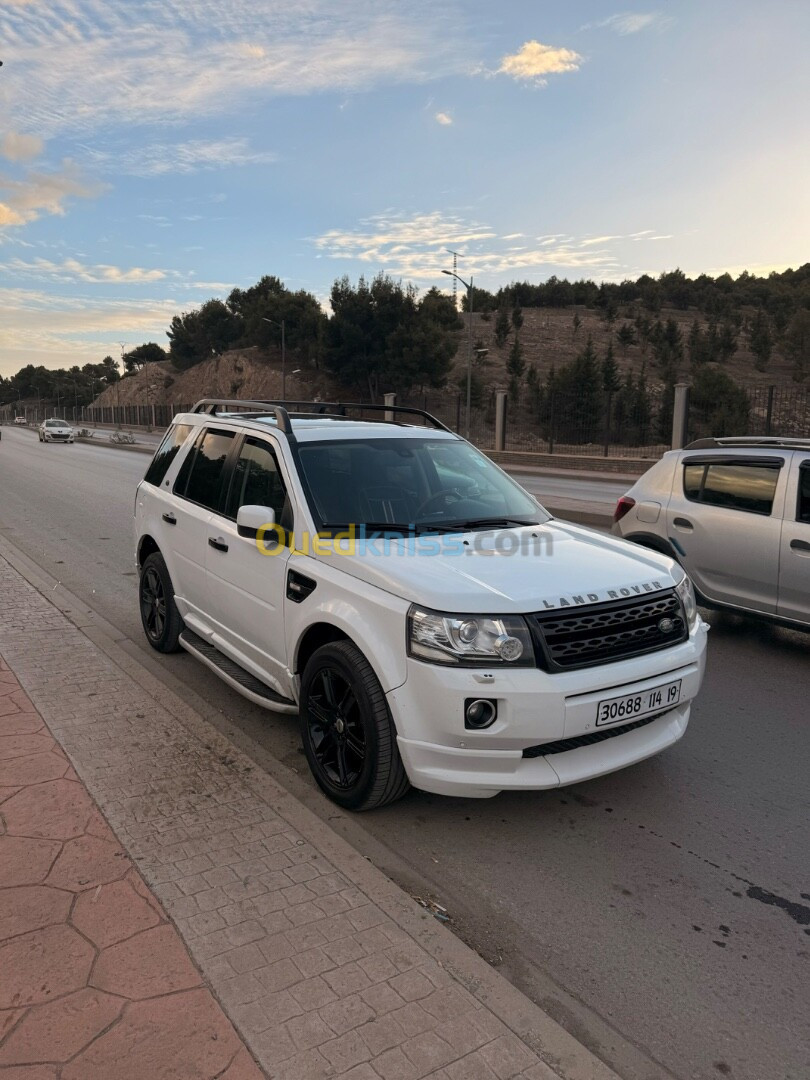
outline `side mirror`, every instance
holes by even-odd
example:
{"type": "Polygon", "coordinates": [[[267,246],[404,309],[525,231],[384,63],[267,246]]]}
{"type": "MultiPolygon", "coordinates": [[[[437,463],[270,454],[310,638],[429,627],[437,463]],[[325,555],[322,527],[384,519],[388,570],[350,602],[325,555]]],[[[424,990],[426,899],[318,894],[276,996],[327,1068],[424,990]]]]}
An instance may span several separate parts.
{"type": "Polygon", "coordinates": [[[264,506],[247,504],[240,507],[237,513],[237,531],[239,536],[255,540],[259,529],[264,527],[269,531],[268,541],[277,538],[275,532],[270,530],[275,524],[275,513],[273,509],[264,506]]]}

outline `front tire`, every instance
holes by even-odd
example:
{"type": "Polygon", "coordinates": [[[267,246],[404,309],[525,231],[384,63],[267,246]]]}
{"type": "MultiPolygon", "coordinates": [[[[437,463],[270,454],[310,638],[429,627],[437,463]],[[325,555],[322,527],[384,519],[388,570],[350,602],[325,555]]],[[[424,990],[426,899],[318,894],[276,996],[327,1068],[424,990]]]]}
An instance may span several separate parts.
{"type": "Polygon", "coordinates": [[[139,604],[143,628],[150,645],[159,652],[166,653],[176,652],[180,649],[179,637],[184,625],[175,603],[173,586],[164,559],[160,553],[154,552],[147,557],[141,568],[139,584],[139,604]]]}
{"type": "Polygon", "coordinates": [[[301,733],[305,754],[316,781],[327,796],[343,808],[357,811],[377,808],[404,796],[410,785],[397,747],[394,726],[382,688],[367,659],[354,644],[348,641],[339,641],[322,646],[310,658],[303,672],[300,715],[301,733]]]}

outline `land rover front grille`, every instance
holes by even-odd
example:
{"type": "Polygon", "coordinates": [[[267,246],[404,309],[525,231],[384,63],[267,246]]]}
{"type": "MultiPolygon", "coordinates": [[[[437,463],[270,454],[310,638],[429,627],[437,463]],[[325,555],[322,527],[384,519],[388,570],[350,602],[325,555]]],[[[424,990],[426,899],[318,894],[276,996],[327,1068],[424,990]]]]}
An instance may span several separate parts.
{"type": "Polygon", "coordinates": [[[529,617],[536,644],[539,664],[546,670],[555,672],[582,668],[616,661],[663,649],[686,640],[688,634],[682,607],[676,591],[672,589],[648,595],[634,596],[604,603],[536,613],[529,617]]]}

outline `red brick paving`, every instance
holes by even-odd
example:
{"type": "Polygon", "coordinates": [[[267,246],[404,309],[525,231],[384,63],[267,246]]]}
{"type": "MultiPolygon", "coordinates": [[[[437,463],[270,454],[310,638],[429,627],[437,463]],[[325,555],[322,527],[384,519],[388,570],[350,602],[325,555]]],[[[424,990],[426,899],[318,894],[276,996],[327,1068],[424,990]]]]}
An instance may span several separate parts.
{"type": "Polygon", "coordinates": [[[261,1080],[262,1075],[230,1022],[205,985],[173,925],[134,867],[42,720],[0,656],[0,1080],[261,1080]]]}

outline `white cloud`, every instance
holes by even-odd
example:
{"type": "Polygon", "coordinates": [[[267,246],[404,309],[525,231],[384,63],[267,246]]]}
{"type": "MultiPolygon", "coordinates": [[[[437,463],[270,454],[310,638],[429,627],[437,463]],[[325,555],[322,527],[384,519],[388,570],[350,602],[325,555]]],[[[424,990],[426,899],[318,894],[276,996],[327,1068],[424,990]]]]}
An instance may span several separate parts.
{"type": "Polygon", "coordinates": [[[508,242],[522,236],[517,232],[501,236],[488,225],[435,211],[408,217],[390,211],[364,220],[356,230],[330,230],[314,239],[315,247],[328,257],[367,265],[369,275],[384,270],[392,275],[426,283],[437,283],[444,269],[448,269],[447,248],[458,251],[461,257],[460,268],[475,275],[517,274],[554,267],[591,272],[609,273],[620,265],[614,251],[562,234],[538,238],[535,246],[510,246],[508,242]]]}
{"type": "Polygon", "coordinates": [[[506,74],[518,80],[531,81],[538,85],[546,85],[546,75],[577,71],[583,61],[582,57],[573,50],[545,45],[533,39],[523,44],[517,52],[503,57],[497,73],[506,74]]]}
{"type": "Polygon", "coordinates": [[[449,126],[453,124],[453,119],[448,113],[439,111],[435,115],[435,119],[437,123],[443,126],[449,126]]]}
{"type": "Polygon", "coordinates": [[[268,152],[251,150],[245,138],[230,137],[217,140],[191,140],[179,143],[159,143],[123,150],[119,153],[90,151],[89,157],[97,167],[115,172],[147,177],[169,174],[186,174],[198,171],[271,163],[277,160],[276,154],[268,152]]]}
{"type": "Polygon", "coordinates": [[[398,0],[376,0],[372,6],[352,0],[310,0],[296,4],[265,3],[258,7],[254,0],[166,0],[139,5],[135,18],[131,0],[66,0],[62,2],[0,9],[0,37],[14,53],[15,63],[3,69],[5,103],[20,124],[44,137],[54,132],[90,132],[103,128],[205,119],[249,101],[254,109],[257,101],[275,95],[305,95],[329,91],[350,92],[387,84],[426,82],[470,70],[470,53],[461,34],[447,33],[446,15],[429,0],[412,0],[405,12],[398,0]]]}
{"type": "Polygon", "coordinates": [[[625,12],[615,14],[599,22],[587,24],[581,29],[608,28],[623,36],[634,34],[647,29],[655,29],[660,32],[670,27],[674,20],[669,16],[664,15],[660,12],[641,13],[637,12],[625,12]]]}
{"type": "Polygon", "coordinates": [[[582,242],[582,246],[588,246],[600,244],[603,244],[612,240],[621,238],[616,235],[605,235],[596,237],[584,239],[582,242]]]}
{"type": "Polygon", "coordinates": [[[31,171],[19,179],[0,172],[0,226],[20,226],[36,220],[43,214],[62,216],[65,212],[65,203],[70,198],[94,198],[104,190],[102,185],[85,182],[74,163],[65,160],[60,171],[48,173],[31,171]]]}
{"type": "Polygon", "coordinates": [[[139,267],[125,268],[107,264],[86,265],[74,258],[68,258],[58,262],[41,258],[28,261],[16,259],[0,265],[0,269],[19,276],[64,283],[80,282],[98,284],[141,284],[161,281],[169,276],[173,276],[174,272],[157,269],[147,269],[139,267]]]}
{"type": "Polygon", "coordinates": [[[0,155],[10,162],[30,161],[40,156],[44,145],[42,140],[36,136],[8,131],[0,141],[0,155]]]}
{"type": "MultiPolygon", "coordinates": [[[[385,267],[393,260],[400,259],[416,249],[441,249],[447,247],[458,248],[476,241],[495,239],[496,233],[490,228],[436,211],[409,218],[391,211],[362,220],[359,229],[353,231],[331,230],[314,239],[316,249],[334,258],[351,258],[385,267]]],[[[435,265],[439,266],[444,257],[438,250],[433,253],[435,265]]]]}
{"type": "MultiPolygon", "coordinates": [[[[146,340],[163,340],[172,317],[178,310],[178,300],[101,299],[97,297],[59,297],[45,292],[15,288],[0,288],[0,302],[4,315],[0,330],[0,351],[3,373],[7,375],[30,363],[59,367],[98,361],[106,354],[119,355],[121,338],[129,338],[134,344],[146,340]]],[[[199,302],[185,297],[189,307],[199,302]]]]}

